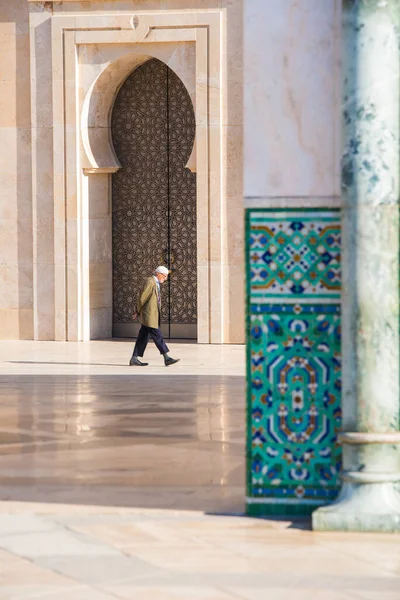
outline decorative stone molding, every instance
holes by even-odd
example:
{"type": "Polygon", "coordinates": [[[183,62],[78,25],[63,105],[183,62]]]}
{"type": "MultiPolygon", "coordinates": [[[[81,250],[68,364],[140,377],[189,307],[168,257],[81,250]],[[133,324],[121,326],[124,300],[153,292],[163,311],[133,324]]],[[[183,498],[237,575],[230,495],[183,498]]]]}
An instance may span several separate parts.
{"type": "Polygon", "coordinates": [[[370,444],[400,444],[400,432],[377,433],[365,432],[348,432],[346,433],[341,433],[339,436],[339,441],[343,444],[359,445],[370,444]]]}
{"type": "MultiPolygon", "coordinates": [[[[198,272],[198,341],[205,343],[220,343],[224,341],[224,306],[223,287],[224,275],[222,210],[226,177],[225,139],[223,135],[226,91],[223,10],[130,12],[123,10],[115,13],[96,11],[91,3],[90,10],[63,13],[59,6],[45,15],[51,24],[52,129],[53,135],[52,163],[54,188],[54,257],[55,340],[90,340],[90,270],[89,247],[91,206],[96,202],[108,202],[108,192],[105,186],[102,197],[92,191],[91,177],[115,173],[120,167],[112,144],[110,132],[110,117],[114,100],[122,83],[132,70],[150,58],[155,57],[167,62],[171,53],[194,47],[193,84],[179,71],[181,64],[169,64],[186,85],[195,107],[196,121],[196,141],[187,167],[197,172],[198,272]],[[90,47],[105,53],[107,64],[80,64],[81,51],[90,47]]],[[[34,43],[45,16],[32,7],[31,30],[32,47],[31,60],[34,70],[41,70],[34,43]]],[[[37,106],[37,89],[32,89],[32,106],[37,106]]],[[[33,128],[39,124],[33,111],[33,128]]]]}
{"type": "Polygon", "coordinates": [[[373,472],[369,471],[364,473],[365,472],[353,471],[343,471],[341,475],[342,481],[349,482],[355,484],[365,484],[384,483],[395,482],[400,480],[400,473],[391,473],[373,472]]]}

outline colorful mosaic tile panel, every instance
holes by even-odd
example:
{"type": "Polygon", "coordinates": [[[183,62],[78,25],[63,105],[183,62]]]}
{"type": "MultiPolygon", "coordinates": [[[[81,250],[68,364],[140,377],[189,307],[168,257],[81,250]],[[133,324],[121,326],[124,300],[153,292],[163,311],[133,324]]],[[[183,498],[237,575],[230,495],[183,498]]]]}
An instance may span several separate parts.
{"type": "Polygon", "coordinates": [[[286,297],[332,298],[339,299],[340,295],[340,217],[338,211],[286,212],[277,217],[275,213],[263,211],[252,211],[248,252],[248,258],[250,266],[251,290],[252,297],[256,300],[262,298],[267,294],[269,298],[275,297],[279,299],[286,297]]]}
{"type": "Polygon", "coordinates": [[[286,311],[275,311],[275,307],[263,305],[257,314],[252,314],[250,319],[251,353],[251,408],[252,414],[250,483],[253,495],[280,498],[324,500],[335,498],[337,491],[341,452],[336,438],[341,421],[340,402],[340,315],[338,306],[319,307],[294,305],[286,307],[286,311]]]}
{"type": "Polygon", "coordinates": [[[317,506],[331,501],[338,495],[341,464],[341,450],[337,440],[341,422],[340,301],[340,238],[339,211],[281,211],[249,210],[247,215],[248,341],[248,451],[247,463],[248,485],[248,511],[255,513],[308,513],[317,506]],[[261,284],[258,266],[263,261],[266,274],[261,284]]]}

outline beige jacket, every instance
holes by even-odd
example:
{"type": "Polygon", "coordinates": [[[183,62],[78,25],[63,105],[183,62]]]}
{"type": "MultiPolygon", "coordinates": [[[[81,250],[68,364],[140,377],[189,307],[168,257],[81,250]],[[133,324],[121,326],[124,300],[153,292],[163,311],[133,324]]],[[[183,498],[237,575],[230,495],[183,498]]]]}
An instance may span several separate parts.
{"type": "Polygon", "coordinates": [[[157,283],[152,275],[146,281],[139,296],[137,307],[137,313],[139,317],[139,321],[142,325],[153,328],[158,328],[160,325],[161,297],[158,301],[157,283]]]}

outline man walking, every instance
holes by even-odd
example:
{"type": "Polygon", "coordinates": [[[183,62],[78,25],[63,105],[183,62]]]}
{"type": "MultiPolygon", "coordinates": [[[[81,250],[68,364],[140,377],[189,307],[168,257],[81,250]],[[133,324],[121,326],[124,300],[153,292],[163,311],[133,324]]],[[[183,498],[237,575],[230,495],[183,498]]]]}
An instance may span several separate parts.
{"type": "Polygon", "coordinates": [[[153,275],[147,279],[139,297],[137,308],[137,313],[141,326],[130,362],[130,366],[146,366],[149,364],[140,361],[138,357],[142,358],[150,338],[153,340],[164,359],[165,366],[169,366],[178,362],[180,360],[172,358],[168,354],[169,350],[165,342],[160,328],[161,312],[161,302],[160,285],[164,283],[168,278],[169,270],[164,266],[158,266],[153,275]]]}

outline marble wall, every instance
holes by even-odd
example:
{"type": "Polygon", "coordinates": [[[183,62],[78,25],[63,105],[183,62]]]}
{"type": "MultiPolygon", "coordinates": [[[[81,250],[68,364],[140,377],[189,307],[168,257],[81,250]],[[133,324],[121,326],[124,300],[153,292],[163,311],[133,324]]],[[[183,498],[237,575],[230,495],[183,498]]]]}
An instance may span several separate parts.
{"type": "Polygon", "coordinates": [[[249,514],[309,514],[318,506],[331,502],[338,494],[342,455],[337,435],[341,424],[340,250],[340,30],[341,0],[244,0],[244,188],[246,219],[248,387],[247,504],[249,514]]]}
{"type": "Polygon", "coordinates": [[[28,6],[25,0],[0,0],[0,146],[1,150],[0,167],[0,338],[5,339],[31,339],[33,335],[33,247],[32,214],[30,102],[29,41],[28,6]]]}
{"type": "Polygon", "coordinates": [[[340,0],[246,0],[245,5],[244,35],[245,39],[244,99],[245,103],[245,198],[255,203],[260,199],[298,198],[300,207],[313,197],[325,203],[339,196],[340,112],[340,0]]]}

